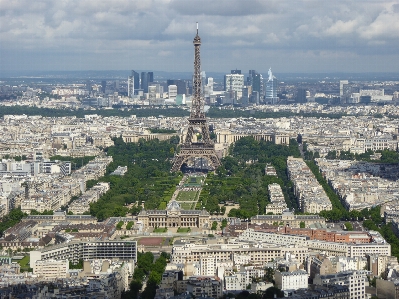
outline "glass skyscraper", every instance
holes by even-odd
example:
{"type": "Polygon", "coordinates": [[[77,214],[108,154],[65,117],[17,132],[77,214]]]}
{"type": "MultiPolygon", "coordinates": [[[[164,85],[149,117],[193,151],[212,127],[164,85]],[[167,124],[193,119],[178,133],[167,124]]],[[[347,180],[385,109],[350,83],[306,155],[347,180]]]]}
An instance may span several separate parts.
{"type": "Polygon", "coordinates": [[[266,83],[266,94],[265,99],[266,103],[274,104],[278,102],[277,91],[278,86],[276,78],[274,77],[270,68],[268,72],[268,79],[266,83]]]}

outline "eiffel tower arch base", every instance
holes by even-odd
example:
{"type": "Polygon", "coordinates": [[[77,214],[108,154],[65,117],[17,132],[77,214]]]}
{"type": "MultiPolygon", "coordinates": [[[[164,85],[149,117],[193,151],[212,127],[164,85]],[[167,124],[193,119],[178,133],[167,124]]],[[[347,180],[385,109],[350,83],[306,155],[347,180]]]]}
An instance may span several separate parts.
{"type": "Polygon", "coordinates": [[[203,158],[207,159],[210,169],[213,170],[220,166],[220,161],[218,157],[215,152],[214,148],[208,148],[210,149],[202,148],[195,149],[191,148],[187,149],[188,148],[181,148],[181,151],[175,159],[172,167],[171,172],[175,172],[180,170],[183,164],[191,158],[203,158]]]}

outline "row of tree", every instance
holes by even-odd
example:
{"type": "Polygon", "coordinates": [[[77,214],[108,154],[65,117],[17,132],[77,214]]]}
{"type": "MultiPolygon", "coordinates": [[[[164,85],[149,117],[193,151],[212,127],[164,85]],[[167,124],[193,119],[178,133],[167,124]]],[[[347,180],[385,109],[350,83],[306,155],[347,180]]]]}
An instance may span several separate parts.
{"type": "Polygon", "coordinates": [[[49,160],[53,161],[57,160],[62,161],[70,161],[71,163],[71,170],[75,170],[80,168],[86,165],[91,161],[94,160],[95,156],[76,157],[76,158],[65,156],[56,155],[49,158],[51,159],[49,160]]]}
{"type": "Polygon", "coordinates": [[[229,213],[229,217],[247,218],[259,214],[264,214],[266,206],[269,202],[268,185],[274,183],[279,184],[282,188],[287,203],[290,208],[296,208],[297,204],[292,189],[292,185],[287,176],[286,169],[286,161],[288,156],[300,157],[300,154],[296,140],[290,140],[290,146],[279,145],[263,140],[258,141],[251,137],[244,137],[234,143],[230,149],[230,155],[222,159],[222,164],[217,170],[217,175],[209,174],[207,178],[203,189],[200,196],[200,202],[206,209],[212,213],[218,213],[219,209],[219,205],[228,202],[233,202],[239,204],[240,209],[232,209],[229,213]],[[275,167],[278,177],[265,175],[265,167],[268,162],[275,167]]]}
{"type": "MultiPolygon", "coordinates": [[[[162,115],[168,117],[183,117],[189,115],[189,111],[179,108],[165,106],[155,107],[150,107],[134,106],[130,107],[118,106],[113,106],[114,109],[107,109],[89,110],[79,109],[75,110],[69,109],[61,109],[43,108],[27,106],[4,106],[0,113],[0,117],[11,114],[14,115],[20,115],[24,114],[29,116],[34,115],[40,115],[46,117],[56,117],[75,116],[82,119],[86,115],[95,114],[107,117],[113,116],[128,117],[135,114],[138,117],[146,117],[162,115]]],[[[211,107],[207,114],[208,117],[215,118],[231,118],[244,117],[267,118],[275,118],[296,116],[325,118],[340,118],[346,114],[332,114],[310,113],[302,112],[298,113],[286,111],[287,112],[266,112],[255,110],[221,109],[218,107],[211,107]]]]}
{"type": "Polygon", "coordinates": [[[157,209],[162,201],[169,200],[171,194],[181,179],[181,174],[177,173],[170,173],[172,159],[179,140],[177,136],[167,141],[160,141],[157,139],[147,141],[140,139],[138,143],[125,143],[120,137],[114,139],[114,146],[105,149],[108,155],[113,157],[113,161],[107,168],[107,174],[99,180],[105,182],[110,182],[110,190],[105,194],[95,203],[91,204],[90,209],[90,214],[102,220],[112,216],[125,216],[129,210],[126,206],[137,201],[137,203],[129,212],[136,214],[140,211],[141,204],[143,201],[146,209],[157,209]],[[128,170],[123,176],[110,175],[118,166],[127,166],[128,170]]]}
{"type": "Polygon", "coordinates": [[[97,114],[106,117],[114,116],[127,117],[134,115],[138,117],[146,117],[162,115],[168,117],[179,117],[188,116],[189,112],[180,108],[160,107],[166,109],[161,109],[158,107],[143,108],[141,105],[134,108],[123,108],[107,109],[91,110],[77,109],[79,110],[65,109],[39,108],[34,106],[2,106],[0,113],[0,117],[7,115],[20,115],[24,114],[29,116],[36,115],[40,115],[46,117],[58,117],[75,116],[79,118],[84,118],[85,115],[97,114]]]}
{"type": "Polygon", "coordinates": [[[0,237],[2,237],[5,230],[15,225],[20,222],[23,217],[27,216],[26,214],[22,212],[20,208],[18,208],[10,211],[7,215],[3,216],[0,222],[0,237]]]}
{"type": "Polygon", "coordinates": [[[336,119],[340,118],[346,114],[339,113],[333,114],[315,113],[311,113],[301,112],[297,113],[288,111],[271,112],[265,112],[257,110],[220,109],[220,107],[211,107],[207,113],[207,116],[211,118],[232,118],[243,117],[266,118],[276,118],[298,116],[308,117],[327,118],[331,118],[336,119]]]}
{"type": "Polygon", "coordinates": [[[392,227],[392,223],[388,223],[386,224],[381,216],[381,212],[379,206],[372,208],[366,212],[365,210],[361,211],[364,216],[363,226],[368,229],[380,232],[381,234],[390,245],[391,243],[391,252],[392,256],[399,258],[399,239],[395,234],[392,227]]]}
{"type": "Polygon", "coordinates": [[[150,252],[142,253],[138,252],[137,261],[136,267],[133,274],[133,279],[130,284],[130,290],[122,295],[122,298],[125,299],[130,298],[137,299],[145,281],[146,281],[146,286],[143,292],[141,293],[140,298],[145,299],[153,299],[155,296],[157,285],[159,285],[161,281],[162,275],[164,273],[169,255],[164,252],[154,261],[154,255],[150,252]]]}

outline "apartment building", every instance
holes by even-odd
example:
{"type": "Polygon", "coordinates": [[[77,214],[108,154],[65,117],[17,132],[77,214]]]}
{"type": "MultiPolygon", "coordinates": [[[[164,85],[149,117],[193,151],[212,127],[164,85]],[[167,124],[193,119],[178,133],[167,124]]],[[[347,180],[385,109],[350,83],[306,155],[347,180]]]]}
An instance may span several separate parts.
{"type": "Polygon", "coordinates": [[[278,258],[284,257],[286,252],[289,252],[295,255],[300,261],[304,261],[308,255],[308,251],[307,247],[299,247],[292,245],[282,246],[266,244],[259,244],[247,242],[240,242],[236,244],[192,244],[177,245],[173,246],[171,259],[173,263],[183,264],[186,263],[198,263],[201,257],[214,257],[220,261],[233,260],[235,264],[244,264],[249,262],[254,263],[260,263],[269,262],[278,258]]]}
{"type": "Polygon", "coordinates": [[[246,289],[248,285],[252,284],[254,278],[264,278],[265,272],[264,265],[252,266],[240,265],[242,266],[236,266],[236,271],[231,267],[227,270],[226,268],[223,275],[223,277],[219,275],[218,276],[224,279],[225,290],[233,290],[238,291],[246,289]]]}
{"type": "Polygon", "coordinates": [[[305,288],[309,287],[308,286],[308,274],[306,271],[302,270],[296,270],[298,271],[288,272],[284,272],[276,271],[275,274],[275,281],[277,288],[278,288],[284,291],[285,290],[295,290],[305,288]]]}
{"type": "MultiPolygon", "coordinates": [[[[261,231],[256,231],[253,229],[247,229],[237,238],[242,241],[252,242],[254,241],[267,243],[284,245],[291,244],[297,246],[309,248],[309,250],[321,251],[334,256],[360,257],[369,254],[378,254],[384,256],[391,256],[391,246],[383,239],[368,243],[358,242],[360,243],[343,243],[340,238],[337,242],[311,239],[311,237],[304,235],[297,235],[283,234],[284,230],[280,233],[273,233],[261,231]]],[[[369,241],[371,238],[369,235],[369,241]]]]}
{"type": "Polygon", "coordinates": [[[66,278],[69,268],[69,261],[67,260],[60,260],[51,259],[47,260],[37,260],[34,264],[30,263],[33,269],[33,274],[38,275],[41,279],[48,280],[55,280],[61,278],[66,278]]]}
{"type": "Polygon", "coordinates": [[[358,271],[349,271],[339,272],[334,274],[324,275],[318,275],[313,279],[313,283],[317,285],[330,285],[335,284],[348,286],[350,294],[350,299],[363,299],[367,298],[365,288],[369,285],[367,277],[368,272],[363,270],[358,271]]]}
{"type": "Polygon", "coordinates": [[[186,291],[191,293],[196,297],[206,297],[206,296],[214,298],[220,298],[223,294],[223,290],[224,288],[223,283],[218,277],[200,276],[194,277],[189,278],[186,282],[186,291]]]}
{"type": "Polygon", "coordinates": [[[64,243],[40,249],[42,250],[30,251],[30,261],[32,264],[39,260],[46,260],[51,259],[60,260],[67,259],[76,264],[80,259],[86,260],[91,259],[109,259],[132,260],[137,261],[137,241],[101,241],[83,242],[85,241],[78,242],[72,241],[74,242],[64,243]]]}
{"type": "Polygon", "coordinates": [[[294,193],[297,198],[299,206],[302,212],[317,214],[324,210],[332,210],[332,205],[326,193],[302,158],[287,157],[287,170],[289,179],[294,183],[294,193]]]}
{"type": "Polygon", "coordinates": [[[266,214],[270,213],[277,214],[282,214],[284,210],[288,209],[287,208],[287,205],[280,185],[275,183],[268,185],[268,190],[270,203],[266,206],[266,214]]]}
{"type": "Polygon", "coordinates": [[[296,228],[300,228],[301,222],[303,222],[307,228],[311,225],[319,225],[323,227],[325,226],[325,219],[317,215],[296,215],[291,211],[286,210],[280,215],[258,215],[251,217],[251,224],[261,224],[265,223],[271,225],[277,225],[288,226],[296,228]]]}

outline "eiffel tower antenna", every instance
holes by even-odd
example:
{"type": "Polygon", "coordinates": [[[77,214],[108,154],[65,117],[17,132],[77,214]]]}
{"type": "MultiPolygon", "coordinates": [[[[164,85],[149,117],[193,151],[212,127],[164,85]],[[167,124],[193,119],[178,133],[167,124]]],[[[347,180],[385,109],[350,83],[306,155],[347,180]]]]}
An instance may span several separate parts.
{"type": "Polygon", "coordinates": [[[179,170],[184,162],[191,158],[206,158],[209,162],[208,164],[213,170],[220,166],[220,161],[216,153],[213,141],[211,140],[207,120],[204,111],[204,99],[202,95],[202,91],[201,69],[200,52],[201,40],[198,33],[198,21],[197,23],[197,31],[193,41],[195,51],[194,54],[194,68],[193,91],[191,112],[188,121],[189,122],[186,136],[181,145],[179,154],[175,158],[171,171],[174,172],[179,170]],[[198,129],[201,133],[202,137],[198,142],[193,142],[194,129],[198,129]]]}

